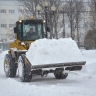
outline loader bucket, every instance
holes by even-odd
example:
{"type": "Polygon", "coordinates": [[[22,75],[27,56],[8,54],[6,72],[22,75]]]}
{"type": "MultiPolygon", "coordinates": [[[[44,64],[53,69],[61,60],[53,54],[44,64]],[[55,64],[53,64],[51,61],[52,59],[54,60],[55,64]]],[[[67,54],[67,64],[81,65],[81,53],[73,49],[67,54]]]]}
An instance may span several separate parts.
{"type": "Polygon", "coordinates": [[[41,65],[43,64],[37,65],[32,66],[32,69],[37,69],[48,68],[61,67],[65,67],[65,70],[71,70],[69,71],[77,70],[81,70],[82,69],[82,65],[85,65],[86,61],[81,61],[83,62],[71,62],[61,63],[49,64],[41,65]]]}

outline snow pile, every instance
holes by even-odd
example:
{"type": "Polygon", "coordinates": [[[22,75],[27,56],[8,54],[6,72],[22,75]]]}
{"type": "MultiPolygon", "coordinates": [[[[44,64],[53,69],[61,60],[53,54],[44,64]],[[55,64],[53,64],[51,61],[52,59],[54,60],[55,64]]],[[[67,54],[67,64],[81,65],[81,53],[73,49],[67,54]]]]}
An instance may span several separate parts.
{"type": "Polygon", "coordinates": [[[81,52],[77,46],[76,42],[70,38],[67,38],[63,39],[57,39],[59,40],[55,39],[43,39],[37,40],[33,43],[31,45],[28,51],[27,53],[26,51],[26,55],[29,60],[30,61],[32,65],[45,64],[60,63],[68,62],[72,62],[83,61],[82,57],[82,53],[81,52]]]}
{"type": "Polygon", "coordinates": [[[84,59],[86,60],[86,64],[87,65],[83,66],[82,72],[94,75],[96,75],[96,50],[89,50],[85,51],[84,49],[83,53],[84,59]]]}
{"type": "Polygon", "coordinates": [[[92,74],[96,75],[96,61],[95,63],[89,64],[86,66],[85,65],[86,71],[86,72],[91,74],[94,75],[92,74]]]}

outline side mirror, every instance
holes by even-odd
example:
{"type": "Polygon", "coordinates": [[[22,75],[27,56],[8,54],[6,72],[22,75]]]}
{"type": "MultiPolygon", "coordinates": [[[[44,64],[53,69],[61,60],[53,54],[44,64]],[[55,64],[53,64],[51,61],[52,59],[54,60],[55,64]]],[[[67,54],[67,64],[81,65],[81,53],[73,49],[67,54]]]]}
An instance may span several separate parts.
{"type": "Polygon", "coordinates": [[[50,27],[47,26],[46,31],[49,32],[50,32],[50,27]]]}
{"type": "Polygon", "coordinates": [[[14,27],[14,33],[17,33],[17,27],[14,27]]]}

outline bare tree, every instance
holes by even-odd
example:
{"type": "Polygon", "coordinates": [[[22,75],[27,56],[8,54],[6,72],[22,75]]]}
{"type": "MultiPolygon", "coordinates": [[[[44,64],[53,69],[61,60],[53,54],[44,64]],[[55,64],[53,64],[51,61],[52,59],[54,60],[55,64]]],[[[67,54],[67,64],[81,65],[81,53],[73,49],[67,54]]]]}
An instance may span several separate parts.
{"type": "Polygon", "coordinates": [[[51,30],[50,34],[50,38],[58,38],[58,34],[57,29],[59,25],[58,23],[60,15],[59,10],[58,10],[62,3],[60,2],[63,0],[46,0],[47,1],[49,5],[48,4],[48,8],[45,8],[43,5],[43,4],[45,0],[22,0],[18,0],[18,4],[23,6],[24,10],[23,8],[23,11],[21,11],[23,15],[24,14],[25,17],[28,17],[33,15],[36,19],[38,17],[37,13],[38,13],[36,10],[36,6],[39,4],[42,8],[42,12],[39,12],[39,16],[44,19],[46,19],[45,17],[46,17],[44,13],[47,12],[46,16],[47,15],[47,24],[50,28],[51,30]],[[56,9],[53,13],[51,10],[52,5],[53,5],[57,8],[56,9]]]}
{"type": "MultiPolygon", "coordinates": [[[[90,0],[89,4],[90,10],[89,14],[90,12],[89,16],[90,14],[90,19],[89,26],[90,24],[90,29],[87,33],[85,39],[85,47],[87,44],[87,47],[89,47],[92,45],[92,49],[94,46],[96,49],[96,0],[90,0]],[[90,36],[90,34],[91,34],[91,35],[90,36]]],[[[91,48],[89,48],[89,49],[90,49],[91,48]]]]}
{"type": "Polygon", "coordinates": [[[80,27],[79,24],[81,20],[81,18],[82,14],[81,16],[83,9],[83,0],[66,0],[66,6],[67,4],[66,11],[66,12],[70,26],[70,32],[72,39],[75,39],[75,31],[78,31],[77,32],[78,46],[80,41],[79,39],[80,39],[79,33],[80,35],[79,28],[80,27]],[[78,30],[76,30],[76,29],[77,29],[78,30]]]}
{"type": "Polygon", "coordinates": [[[75,29],[75,25],[74,21],[76,16],[74,15],[76,15],[75,10],[75,4],[76,0],[66,0],[66,6],[67,4],[66,11],[67,9],[66,13],[69,21],[70,26],[70,30],[72,39],[74,39],[74,38],[75,34],[74,36],[75,29]]]}
{"type": "Polygon", "coordinates": [[[90,14],[91,17],[90,20],[91,18],[90,22],[91,20],[90,24],[92,29],[96,29],[96,0],[90,0],[89,4],[90,10],[90,14]]]}
{"type": "Polygon", "coordinates": [[[81,20],[82,13],[84,8],[83,5],[83,0],[76,0],[75,5],[76,3],[75,7],[76,7],[75,11],[76,9],[76,16],[75,21],[76,19],[76,24],[77,34],[78,46],[80,46],[80,37],[79,26],[80,28],[79,24],[81,20]]]}

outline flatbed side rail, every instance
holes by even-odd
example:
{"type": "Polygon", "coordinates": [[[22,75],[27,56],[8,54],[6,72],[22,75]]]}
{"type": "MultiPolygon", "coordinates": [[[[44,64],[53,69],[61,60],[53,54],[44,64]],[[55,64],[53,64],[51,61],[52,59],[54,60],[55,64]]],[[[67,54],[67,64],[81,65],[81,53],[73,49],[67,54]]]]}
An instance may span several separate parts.
{"type": "Polygon", "coordinates": [[[82,61],[80,62],[71,62],[61,63],[49,64],[41,65],[43,64],[39,65],[36,65],[32,66],[32,70],[33,69],[46,68],[57,67],[62,67],[66,66],[64,67],[71,66],[80,66],[85,65],[86,61],[82,61]]]}

